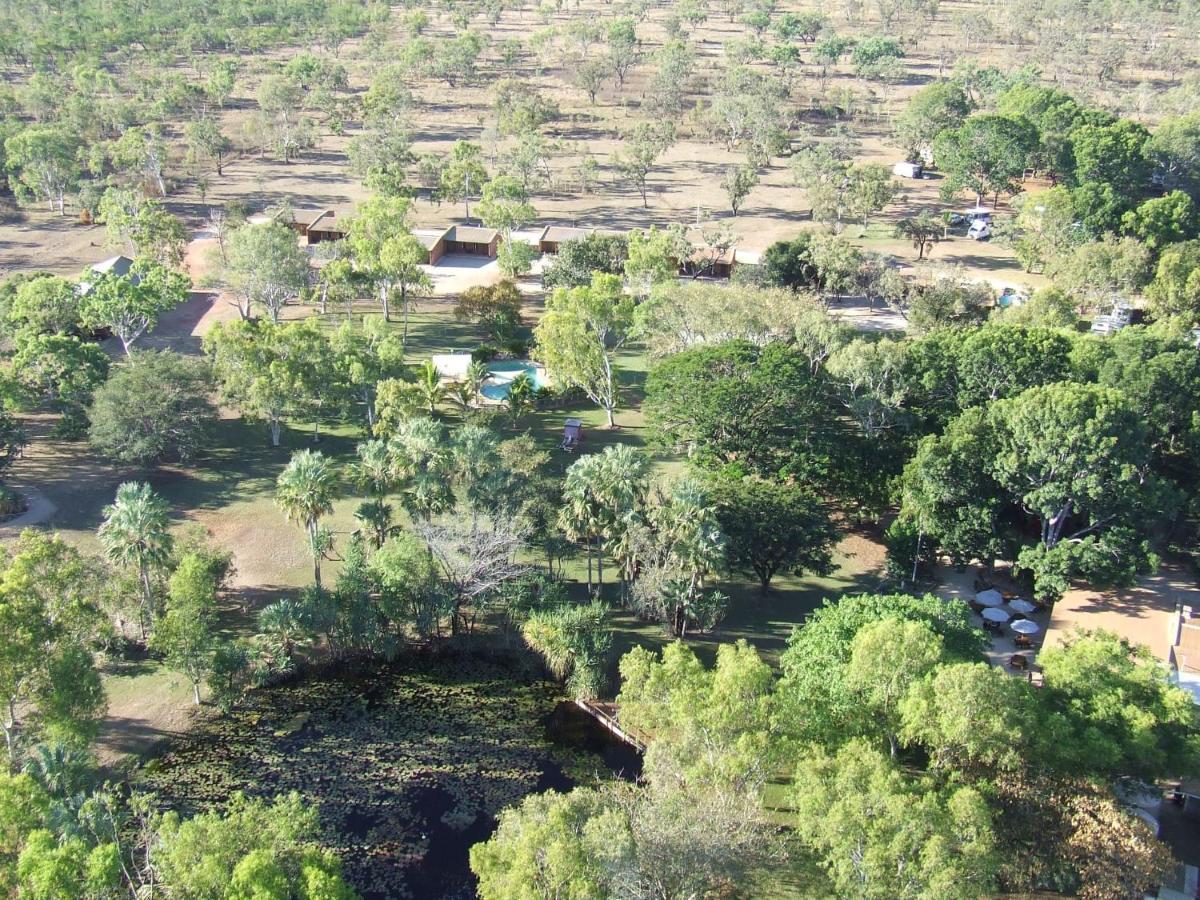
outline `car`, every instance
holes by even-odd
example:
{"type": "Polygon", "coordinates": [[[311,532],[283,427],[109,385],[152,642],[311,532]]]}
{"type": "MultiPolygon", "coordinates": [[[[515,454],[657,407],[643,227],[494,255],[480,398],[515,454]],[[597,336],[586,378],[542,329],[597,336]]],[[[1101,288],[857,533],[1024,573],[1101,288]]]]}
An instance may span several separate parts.
{"type": "Polygon", "coordinates": [[[893,174],[902,177],[914,179],[922,179],[924,167],[922,163],[904,162],[897,162],[892,168],[893,174]]]}
{"type": "Polygon", "coordinates": [[[991,234],[991,224],[989,220],[983,219],[977,219],[971,223],[966,235],[973,240],[985,240],[989,238],[991,234]]]}

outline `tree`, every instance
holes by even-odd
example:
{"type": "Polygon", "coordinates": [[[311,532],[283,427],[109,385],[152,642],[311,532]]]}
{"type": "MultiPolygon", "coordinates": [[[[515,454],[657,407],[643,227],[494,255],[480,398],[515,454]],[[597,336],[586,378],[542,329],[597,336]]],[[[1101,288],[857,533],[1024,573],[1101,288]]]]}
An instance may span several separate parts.
{"type": "Polygon", "coordinates": [[[804,842],[815,850],[839,893],[867,898],[974,897],[994,891],[997,865],[992,817],[984,797],[971,786],[940,790],[902,774],[888,758],[862,742],[852,742],[832,756],[821,753],[799,761],[793,784],[797,831],[804,842]]]}
{"type": "Polygon", "coordinates": [[[801,485],[775,482],[751,477],[718,479],[712,485],[712,495],[721,529],[727,540],[726,551],[730,568],[751,572],[759,579],[761,592],[766,593],[774,576],[780,573],[799,575],[809,572],[826,575],[831,569],[831,550],[836,534],[827,511],[817,496],[801,485]]]}
{"type": "Polygon", "coordinates": [[[627,524],[627,519],[639,506],[646,489],[647,459],[627,445],[607,446],[602,453],[582,456],[568,467],[563,483],[563,503],[558,512],[559,525],[569,540],[584,542],[588,560],[588,588],[592,589],[592,564],[595,557],[597,569],[597,588],[603,584],[603,561],[606,544],[618,540],[627,524]]]}
{"type": "Polygon", "coordinates": [[[1038,718],[1033,691],[1027,682],[1011,678],[1002,670],[983,662],[947,664],[927,673],[902,699],[899,712],[903,722],[901,736],[908,743],[922,746],[929,754],[935,768],[985,777],[994,772],[1004,772],[1044,763],[1039,744],[1052,742],[1057,732],[1052,723],[1038,718]]]}
{"type": "Polygon", "coordinates": [[[272,322],[278,324],[284,305],[309,284],[309,260],[297,243],[296,233],[285,224],[275,221],[263,224],[247,224],[235,230],[229,237],[225,275],[236,297],[235,303],[243,320],[249,319],[256,303],[264,308],[272,322]]]}
{"type": "Polygon", "coordinates": [[[90,419],[89,440],[100,453],[114,460],[145,466],[171,459],[189,461],[207,444],[209,426],[218,417],[209,397],[211,390],[211,372],[203,361],[165,350],[138,353],[117,369],[107,381],[95,389],[88,415],[90,419]]]}
{"type": "Polygon", "coordinates": [[[972,111],[972,105],[961,85],[953,81],[938,81],[924,87],[911,96],[904,110],[895,120],[895,138],[909,161],[921,161],[924,152],[930,151],[935,140],[943,131],[960,127],[972,111]]]}
{"type": "Polygon", "coordinates": [[[152,649],[162,653],[167,666],[185,676],[192,686],[196,706],[201,703],[200,684],[211,674],[216,641],[214,630],[217,613],[216,601],[219,582],[205,559],[198,554],[188,554],[181,559],[169,581],[167,610],[156,623],[151,642],[152,649]]]}
{"type": "Polygon", "coordinates": [[[384,196],[406,196],[411,190],[407,182],[408,171],[416,160],[407,123],[389,121],[376,123],[362,134],[352,139],[348,151],[351,168],[363,178],[364,185],[370,190],[384,196]]]}
{"type": "Polygon", "coordinates": [[[1027,271],[1044,270],[1049,262],[1068,254],[1085,239],[1072,194],[1065,186],[1056,186],[1036,194],[1023,194],[1014,199],[1013,204],[1018,210],[1014,225],[1015,229],[1014,252],[1027,271]]]}
{"type": "Polygon", "coordinates": [[[554,790],[532,794],[501,812],[496,832],[488,841],[475,844],[470,850],[470,866],[479,879],[479,895],[486,900],[530,900],[550,896],[567,898],[607,896],[607,879],[604,861],[613,847],[611,830],[607,826],[616,807],[611,797],[601,791],[579,788],[562,795],[554,790]]]}
{"type": "Polygon", "coordinates": [[[660,620],[674,637],[686,637],[689,626],[698,631],[712,631],[724,615],[728,599],[717,591],[705,591],[706,583],[719,567],[725,556],[725,539],[720,529],[714,509],[701,485],[692,479],[685,478],[655,487],[637,518],[622,526],[622,546],[618,555],[625,571],[626,582],[632,581],[632,605],[641,615],[660,620]]]}
{"type": "Polygon", "coordinates": [[[584,237],[566,240],[561,243],[552,261],[543,269],[543,284],[548,289],[582,287],[590,284],[594,273],[621,275],[626,269],[626,264],[630,256],[630,249],[635,239],[632,235],[642,232],[633,232],[628,236],[613,234],[590,233],[584,237]]]}
{"type": "Polygon", "coordinates": [[[1095,308],[1111,301],[1113,295],[1133,293],[1145,286],[1153,274],[1151,252],[1139,241],[1130,237],[1118,238],[1108,234],[1102,240],[1082,243],[1071,252],[1058,259],[1049,259],[1047,269],[1057,287],[1076,300],[1081,307],[1095,308]]]}
{"type": "Polygon", "coordinates": [[[294,792],[271,801],[247,797],[239,792],[233,794],[223,812],[204,813],[183,821],[176,812],[169,812],[157,819],[155,839],[150,852],[151,862],[168,892],[182,897],[219,896],[258,898],[289,896],[304,896],[326,900],[353,900],[357,895],[343,882],[337,857],[318,845],[319,827],[317,809],[294,792]]]}
{"type": "Polygon", "coordinates": [[[420,266],[428,260],[428,252],[410,232],[408,221],[410,202],[404,197],[380,197],[371,199],[361,206],[351,222],[348,240],[356,267],[376,284],[385,321],[390,321],[391,290],[399,288],[405,323],[404,339],[406,343],[410,295],[418,295],[431,288],[431,282],[420,266]]]}
{"type": "Polygon", "coordinates": [[[488,179],[487,171],[483,161],[481,147],[462,140],[455,142],[441,171],[440,190],[443,197],[452,202],[463,201],[465,209],[464,216],[470,220],[470,199],[472,194],[481,189],[488,179]]]}
{"type": "Polygon", "coordinates": [[[484,224],[501,232],[506,243],[510,240],[513,231],[526,225],[536,217],[536,212],[529,200],[529,195],[518,179],[508,175],[500,175],[493,178],[482,186],[481,198],[477,206],[477,213],[484,224]]]}
{"type": "Polygon", "coordinates": [[[681,262],[694,251],[682,227],[673,227],[661,229],[652,226],[647,231],[636,229],[630,232],[627,239],[628,257],[624,262],[623,271],[626,279],[638,295],[644,297],[656,286],[675,282],[678,278],[681,262]]]}
{"type": "Polygon", "coordinates": [[[1109,185],[1122,206],[1128,208],[1145,186],[1148,176],[1145,148],[1150,133],[1143,126],[1124,118],[1105,124],[1083,124],[1072,132],[1070,136],[1075,163],[1075,180],[1081,184],[1088,183],[1109,185]]]}
{"type": "Polygon", "coordinates": [[[313,380],[326,378],[323,361],[328,356],[326,340],[314,320],[275,325],[268,321],[243,321],[216,324],[204,338],[205,349],[211,359],[222,399],[235,405],[244,416],[265,420],[273,447],[279,446],[284,418],[300,411],[311,392],[313,380]]]}
{"type": "Polygon", "coordinates": [[[634,648],[620,660],[622,686],[616,701],[622,725],[647,742],[645,769],[651,780],[659,784],[672,783],[693,795],[731,793],[755,796],[780,762],[780,747],[769,735],[774,705],[772,670],[745,640],[719,646],[715,666],[708,668],[679,640],[664,646],[661,655],[644,647],[634,648]]]}
{"type": "Polygon", "coordinates": [[[1144,150],[1148,157],[1164,174],[1164,184],[1169,188],[1178,188],[1186,191],[1195,199],[1200,198],[1200,113],[1193,112],[1188,114],[1164,119],[1149,137],[1144,146],[1144,150]]]}
{"type": "Polygon", "coordinates": [[[1122,217],[1122,226],[1125,231],[1140,240],[1152,250],[1158,250],[1172,244],[1184,241],[1196,235],[1197,214],[1191,197],[1182,191],[1174,191],[1167,195],[1145,201],[1122,217]]]}
{"type": "Polygon", "coordinates": [[[522,325],[521,311],[523,300],[515,282],[510,279],[504,279],[495,284],[474,286],[462,292],[455,304],[454,316],[457,321],[475,323],[483,328],[491,340],[502,342],[511,340],[522,325]]]}
{"type": "Polygon", "coordinates": [[[167,147],[158,126],[128,128],[111,146],[109,152],[111,162],[119,170],[129,176],[135,185],[141,180],[143,184],[147,181],[152,183],[159,196],[166,196],[167,192],[163,172],[167,156],[167,147]]]}
{"type": "Polygon", "coordinates": [[[811,257],[811,246],[813,235],[809,232],[803,232],[791,241],[779,241],[769,246],[762,256],[761,263],[764,269],[765,281],[770,285],[797,290],[816,286],[818,277],[816,269],[811,257]]]}
{"type": "Polygon", "coordinates": [[[1097,583],[1124,583],[1155,562],[1138,530],[1149,525],[1156,511],[1169,508],[1170,500],[1148,469],[1149,444],[1145,425],[1122,393],[1108,388],[1064,383],[1031,388],[1014,398],[993,404],[988,411],[997,435],[998,456],[993,463],[993,476],[1041,525],[1040,542],[1018,555],[1018,567],[1033,573],[1037,595],[1053,599],[1067,588],[1071,575],[1082,575],[1097,583]]]}
{"type": "Polygon", "coordinates": [[[947,200],[957,191],[966,189],[976,194],[976,204],[982,205],[985,193],[1014,193],[1016,189],[1014,182],[1024,171],[1030,155],[1037,145],[1037,132],[1027,120],[990,114],[972,116],[957,128],[945,130],[936,139],[934,149],[939,168],[947,174],[941,190],[947,200]]]}
{"type": "Polygon", "coordinates": [[[614,369],[614,356],[629,337],[633,316],[633,299],[623,293],[620,279],[612,275],[596,274],[588,287],[557,289],[546,302],[546,310],[534,332],[537,356],[546,366],[553,378],[577,387],[606,412],[609,427],[614,427],[614,413],[619,397],[619,388],[614,369]]]}
{"type": "Polygon", "coordinates": [[[10,184],[15,194],[29,199],[45,201],[52,210],[56,205],[60,215],[65,214],[65,198],[78,179],[81,171],[77,156],[79,141],[65,129],[57,126],[32,125],[6,138],[4,142],[4,159],[10,174],[10,184]]]}
{"type": "Polygon", "coordinates": [[[607,623],[608,607],[598,601],[585,606],[566,604],[543,610],[534,610],[521,626],[521,634],[527,645],[542,657],[547,667],[556,678],[566,680],[568,688],[577,699],[591,699],[598,696],[602,688],[612,643],[612,633],[607,623]]]}
{"type": "Polygon", "coordinates": [[[222,132],[219,122],[212,116],[204,116],[185,125],[185,137],[189,150],[189,154],[195,161],[206,157],[215,165],[217,177],[223,176],[223,166],[225,158],[233,149],[232,141],[222,132]]]}
{"type": "Polygon", "coordinates": [[[1045,703],[1068,722],[1073,736],[1055,749],[1062,755],[1065,770],[1075,774],[1089,773],[1103,779],[1127,774],[1151,780],[1194,769],[1200,750],[1200,721],[1186,691],[1172,684],[1166,670],[1145,645],[1133,646],[1110,631],[1076,632],[1062,645],[1048,649],[1038,657],[1045,676],[1045,703]]]}
{"type": "Polygon", "coordinates": [[[871,218],[894,200],[900,192],[900,186],[886,167],[878,164],[868,163],[854,166],[850,169],[850,181],[847,196],[847,211],[849,215],[859,219],[865,228],[871,218]]]}
{"type": "MultiPolygon", "coordinates": [[[[0,576],[0,702],[5,712],[0,724],[4,731],[11,765],[19,761],[18,744],[26,731],[45,740],[62,741],[73,746],[87,743],[95,734],[104,712],[105,696],[91,655],[84,644],[98,633],[99,614],[92,601],[100,582],[93,567],[59,538],[28,530],[21,535],[10,560],[0,576]]],[[[0,806],[0,833],[5,839],[0,851],[6,856],[14,840],[7,834],[14,810],[0,806]]],[[[0,868],[0,884],[7,874],[0,868]]],[[[0,789],[0,801],[6,799],[0,789]]]]}
{"type": "Polygon", "coordinates": [[[615,155],[614,164],[619,173],[634,185],[643,199],[643,206],[648,208],[647,184],[649,175],[658,159],[673,140],[667,129],[647,122],[639,122],[625,139],[623,151],[615,155]]]}
{"type": "Polygon", "coordinates": [[[344,323],[333,335],[329,343],[337,378],[363,404],[368,431],[373,430],[377,387],[381,381],[405,376],[403,345],[378,317],[364,317],[361,327],[357,328],[349,322],[344,323]]]}
{"type": "Polygon", "coordinates": [[[908,289],[903,312],[911,328],[920,333],[927,333],[942,328],[978,324],[985,319],[995,300],[993,289],[988,285],[943,278],[932,282],[911,284],[908,289]]]}
{"type": "Polygon", "coordinates": [[[35,275],[27,280],[13,285],[15,289],[7,313],[7,325],[14,337],[48,334],[59,335],[68,334],[78,330],[81,326],[79,309],[80,299],[76,285],[64,277],[48,275],[35,275]]]}
{"type": "Polygon", "coordinates": [[[160,315],[178,306],[185,298],[189,285],[187,277],[150,261],[138,260],[127,274],[103,273],[89,273],[87,285],[80,306],[80,316],[85,327],[110,329],[121,341],[128,358],[134,343],[156,324],[160,315]]]}
{"type": "Polygon", "coordinates": [[[115,244],[124,243],[132,254],[170,268],[180,267],[184,259],[190,236],[182,221],[166,209],[161,202],[145,198],[133,190],[110,187],[102,195],[96,209],[97,220],[104,223],[111,242],[115,244]]]}
{"type": "Polygon", "coordinates": [[[156,610],[151,574],[154,569],[164,566],[171,552],[173,540],[168,530],[169,505],[145,482],[125,482],[118,487],[114,503],[103,510],[104,522],[100,525],[97,535],[108,559],[115,564],[136,568],[142,586],[142,599],[139,622],[144,640],[146,633],[146,626],[156,610]]]}
{"type": "Polygon", "coordinates": [[[77,337],[52,334],[40,334],[20,342],[13,360],[13,369],[22,386],[39,402],[49,403],[63,415],[55,432],[66,435],[75,434],[86,425],[85,409],[90,405],[95,390],[103,384],[109,373],[110,359],[99,346],[82,342],[77,337]]]}
{"type": "Polygon", "coordinates": [[[949,604],[933,596],[863,594],[825,602],[792,635],[780,660],[783,677],[777,689],[778,726],[799,740],[836,748],[852,738],[868,738],[882,745],[886,737],[874,712],[863,705],[862,682],[852,681],[849,675],[857,635],[865,628],[885,620],[903,623],[916,622],[938,636],[946,661],[980,661],[985,637],[970,621],[970,609],[964,604],[949,604]]]}
{"type": "Polygon", "coordinates": [[[757,171],[752,165],[727,167],[721,182],[721,186],[725,191],[735,218],[739,209],[746,198],[760,180],[757,171]]]}
{"type": "Polygon", "coordinates": [[[659,362],[647,376],[645,411],[653,440],[668,447],[689,449],[695,462],[710,469],[726,468],[731,474],[755,474],[765,477],[815,479],[827,471],[835,442],[836,427],[821,378],[815,375],[809,359],[796,349],[777,341],[760,347],[741,340],[699,345],[659,362]]]}
{"type": "Polygon", "coordinates": [[[1193,240],[1165,248],[1160,256],[1153,280],[1147,288],[1146,293],[1152,311],[1158,317],[1178,316],[1186,322],[1200,322],[1200,240],[1193,240]]]}
{"type": "Polygon", "coordinates": [[[443,525],[426,519],[417,523],[417,531],[426,543],[431,559],[440,573],[451,619],[452,634],[460,634],[463,628],[472,629],[479,606],[492,598],[507,584],[528,573],[528,567],[517,560],[517,552],[523,543],[523,531],[515,521],[498,516],[487,529],[479,527],[473,516],[465,514],[453,517],[443,525]]]}
{"type": "Polygon", "coordinates": [[[314,581],[319,589],[321,585],[321,560],[327,551],[330,539],[326,530],[320,528],[320,519],[331,512],[338,493],[337,478],[326,457],[318,451],[303,450],[294,453],[288,465],[277,479],[276,500],[289,520],[301,524],[306,531],[314,561],[314,581]]]}
{"type": "Polygon", "coordinates": [[[916,217],[906,217],[897,222],[896,231],[897,236],[909,240],[914,248],[918,253],[918,261],[925,259],[927,254],[931,253],[934,245],[941,237],[944,230],[943,225],[932,213],[925,212],[916,217]]]}

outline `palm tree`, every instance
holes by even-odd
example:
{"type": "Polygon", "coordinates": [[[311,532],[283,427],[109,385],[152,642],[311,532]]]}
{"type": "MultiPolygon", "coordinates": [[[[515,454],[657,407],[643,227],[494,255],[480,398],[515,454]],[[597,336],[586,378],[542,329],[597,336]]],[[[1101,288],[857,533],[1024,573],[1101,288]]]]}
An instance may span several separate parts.
{"type": "Polygon", "coordinates": [[[154,599],[150,576],[152,567],[165,565],[172,548],[172,539],[168,531],[169,505],[145,482],[125,482],[118,487],[114,503],[103,510],[105,518],[98,531],[98,537],[105,550],[108,559],[117,564],[137,567],[143,592],[140,614],[141,636],[145,640],[147,623],[153,612],[154,599]]]}
{"type": "Polygon", "coordinates": [[[437,403],[441,401],[446,393],[446,388],[442,385],[440,375],[432,361],[427,360],[417,371],[417,385],[419,393],[431,416],[435,413],[437,403]]]}
{"type": "Polygon", "coordinates": [[[393,529],[393,507],[381,499],[374,499],[361,503],[355,513],[355,519],[359,522],[361,527],[370,533],[372,542],[376,549],[380,549],[393,529]]]}
{"type": "Polygon", "coordinates": [[[514,429],[516,428],[521,417],[532,403],[535,390],[533,381],[527,373],[523,372],[511,381],[507,399],[509,416],[514,429]]]}
{"type": "Polygon", "coordinates": [[[332,511],[333,502],[337,495],[337,478],[327,458],[318,451],[302,450],[295,453],[288,465],[277,480],[277,502],[289,519],[302,525],[305,529],[313,552],[315,584],[321,585],[320,561],[328,547],[327,531],[323,537],[319,524],[320,519],[332,511]]]}

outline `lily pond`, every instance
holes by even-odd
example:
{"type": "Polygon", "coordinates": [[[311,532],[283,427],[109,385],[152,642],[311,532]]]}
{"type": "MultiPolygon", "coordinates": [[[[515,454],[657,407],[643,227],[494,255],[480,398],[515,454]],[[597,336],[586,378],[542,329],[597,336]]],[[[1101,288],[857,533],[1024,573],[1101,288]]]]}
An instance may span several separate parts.
{"type": "Polygon", "coordinates": [[[157,794],[161,804],[189,813],[220,806],[235,791],[268,796],[295,790],[319,807],[325,844],[340,854],[348,879],[365,898],[474,898],[474,880],[468,866],[468,848],[492,834],[496,812],[534,791],[569,789],[580,778],[609,775],[614,769],[636,767],[636,760],[605,743],[573,705],[562,703],[556,687],[540,681],[536,671],[514,658],[445,654],[402,658],[394,663],[319,673],[297,682],[253,692],[231,715],[203,717],[160,758],[144,767],[139,786],[157,794]]]}

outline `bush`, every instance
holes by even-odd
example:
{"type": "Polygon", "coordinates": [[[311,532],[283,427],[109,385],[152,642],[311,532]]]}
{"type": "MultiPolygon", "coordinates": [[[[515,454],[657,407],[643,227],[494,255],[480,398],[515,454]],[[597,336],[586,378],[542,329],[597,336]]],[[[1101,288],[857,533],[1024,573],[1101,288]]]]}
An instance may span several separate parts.
{"type": "Polygon", "coordinates": [[[149,465],[169,459],[187,461],[206,444],[208,423],[215,419],[216,412],[210,400],[211,380],[209,368],[202,360],[187,358],[170,351],[137,353],[115,371],[111,378],[97,390],[90,411],[89,440],[100,453],[118,462],[149,465]]]}

